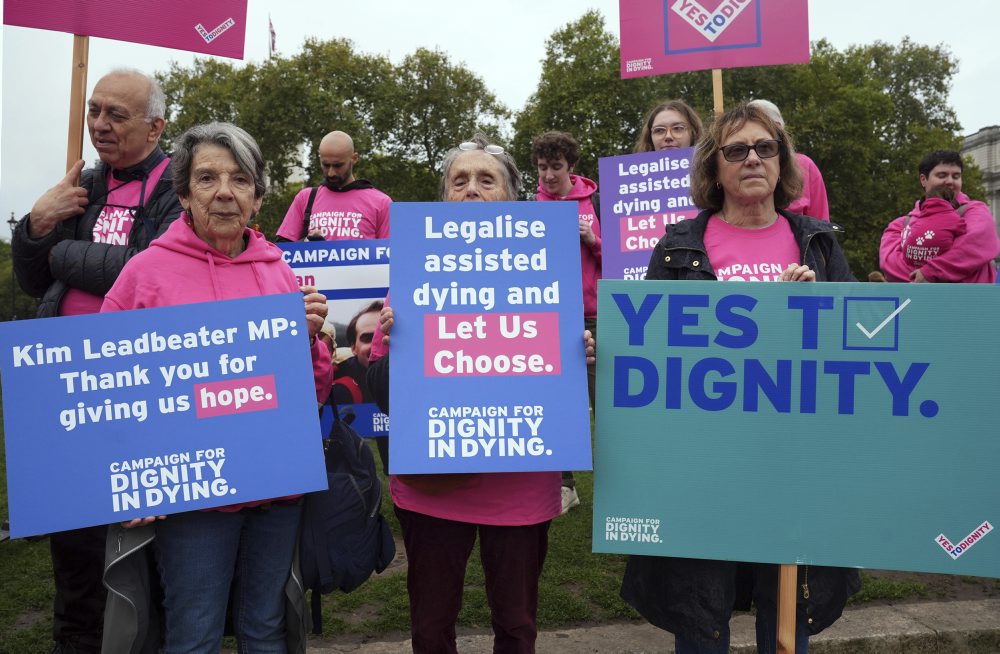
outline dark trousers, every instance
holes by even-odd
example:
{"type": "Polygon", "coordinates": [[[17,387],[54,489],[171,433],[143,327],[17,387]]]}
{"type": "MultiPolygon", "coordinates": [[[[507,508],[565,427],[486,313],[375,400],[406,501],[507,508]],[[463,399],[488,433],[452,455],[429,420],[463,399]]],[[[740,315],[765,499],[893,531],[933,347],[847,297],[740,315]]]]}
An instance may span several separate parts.
{"type": "Polygon", "coordinates": [[[549,521],[528,526],[490,526],[441,519],[395,507],[402,528],[408,563],[408,589],[410,608],[412,647],[414,654],[457,654],[455,625],[462,603],[466,567],[478,533],[487,595],[495,638],[493,651],[498,654],[522,654],[535,652],[538,583],[547,551],[549,521]]]}
{"type": "Polygon", "coordinates": [[[53,638],[58,643],[72,643],[79,652],[100,652],[102,639],[103,619],[106,591],[102,583],[107,526],[97,526],[55,533],[49,535],[55,587],[53,626],[53,638]]]}

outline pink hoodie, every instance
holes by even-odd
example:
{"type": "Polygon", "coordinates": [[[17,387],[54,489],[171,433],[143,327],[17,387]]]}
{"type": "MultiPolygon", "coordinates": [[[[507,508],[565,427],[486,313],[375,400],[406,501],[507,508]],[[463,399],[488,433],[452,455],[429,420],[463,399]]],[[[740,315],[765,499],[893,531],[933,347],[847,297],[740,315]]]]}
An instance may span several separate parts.
{"type": "Polygon", "coordinates": [[[827,193],[821,173],[815,163],[806,155],[796,152],[796,158],[802,173],[803,183],[802,194],[787,207],[788,211],[805,215],[829,222],[829,210],[827,193]]]}
{"type": "Polygon", "coordinates": [[[591,180],[582,176],[570,175],[570,179],[574,186],[565,198],[550,195],[540,183],[536,196],[536,201],[577,201],[579,218],[588,221],[595,236],[595,242],[588,246],[581,239],[580,244],[584,314],[584,318],[595,318],[597,314],[597,283],[601,276],[601,225],[591,198],[597,190],[597,184],[591,180]]]}
{"type": "MultiPolygon", "coordinates": [[[[966,229],[964,234],[956,236],[950,248],[923,264],[919,269],[929,282],[979,283],[995,283],[997,272],[991,260],[1000,253],[1000,239],[997,235],[997,226],[987,205],[979,201],[972,201],[963,193],[958,193],[955,200],[960,204],[968,204],[964,214],[966,229]]],[[[906,215],[892,221],[883,232],[880,248],[880,267],[889,282],[910,282],[910,273],[917,269],[907,263],[902,244],[906,215]]],[[[923,215],[919,200],[909,214],[911,228],[923,215]]]]}
{"type": "MultiPolygon", "coordinates": [[[[217,251],[195,235],[186,212],[169,226],[166,232],[128,262],[105,297],[101,312],[158,307],[251,297],[299,291],[299,285],[291,269],[282,259],[281,249],[266,240],[262,234],[246,229],[247,247],[239,256],[231,258],[217,251]]],[[[323,402],[330,391],[333,373],[329,351],[320,339],[313,339],[311,352],[317,401],[323,402]]],[[[266,501],[222,507],[215,510],[234,511],[243,507],[262,504],[266,501]]]]}

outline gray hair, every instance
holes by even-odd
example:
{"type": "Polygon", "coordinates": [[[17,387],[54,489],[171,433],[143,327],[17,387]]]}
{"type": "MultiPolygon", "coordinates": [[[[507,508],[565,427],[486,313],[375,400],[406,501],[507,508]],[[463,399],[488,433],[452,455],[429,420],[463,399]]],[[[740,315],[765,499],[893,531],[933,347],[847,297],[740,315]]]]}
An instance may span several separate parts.
{"type": "Polygon", "coordinates": [[[257,143],[249,133],[234,124],[222,122],[212,122],[191,127],[174,142],[174,151],[170,158],[174,192],[180,197],[186,198],[190,196],[190,174],[194,155],[198,147],[203,144],[210,144],[228,148],[240,169],[254,179],[255,197],[259,198],[263,196],[266,190],[264,179],[265,166],[262,154],[257,143]]]}
{"type": "MultiPolygon", "coordinates": [[[[522,176],[510,154],[505,151],[501,154],[493,155],[501,165],[502,170],[509,200],[519,200],[523,187],[523,181],[522,176]]],[[[455,146],[445,154],[442,166],[441,199],[447,201],[448,181],[450,170],[458,156],[465,151],[455,146]]],[[[468,142],[475,143],[480,150],[484,150],[488,145],[492,145],[484,133],[477,132],[468,142]]]]}
{"type": "Polygon", "coordinates": [[[777,105],[770,101],[765,99],[754,99],[747,103],[748,106],[755,107],[764,111],[776,123],[781,127],[785,127],[785,122],[777,105]]]}
{"type": "Polygon", "coordinates": [[[166,103],[165,94],[158,80],[154,77],[136,69],[123,67],[114,69],[107,74],[110,75],[131,75],[144,79],[149,85],[149,89],[144,119],[147,124],[158,118],[165,119],[166,103]]]}

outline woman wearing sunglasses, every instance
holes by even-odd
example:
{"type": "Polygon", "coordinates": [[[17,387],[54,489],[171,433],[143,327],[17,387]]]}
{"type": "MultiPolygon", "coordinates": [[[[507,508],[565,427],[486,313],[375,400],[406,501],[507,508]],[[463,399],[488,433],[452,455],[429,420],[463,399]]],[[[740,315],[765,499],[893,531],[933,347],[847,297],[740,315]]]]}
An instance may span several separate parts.
{"type": "MultiPolygon", "coordinates": [[[[694,219],[667,226],[666,233],[653,250],[646,278],[656,280],[813,281],[855,281],[835,236],[841,227],[784,210],[798,194],[802,184],[791,141],[784,129],[759,108],[741,104],[714,121],[696,151],[692,181],[692,198],[703,211],[694,219]]],[[[653,624],[675,634],[675,652],[705,654],[729,651],[729,620],[733,609],[748,609],[751,599],[756,606],[757,644],[759,653],[775,653],[778,565],[661,557],[631,556],[627,565],[621,593],[623,598],[653,624]]],[[[805,654],[809,637],[838,620],[849,596],[858,590],[860,582],[857,571],[838,568],[799,566],[795,652],[805,654]]]]}

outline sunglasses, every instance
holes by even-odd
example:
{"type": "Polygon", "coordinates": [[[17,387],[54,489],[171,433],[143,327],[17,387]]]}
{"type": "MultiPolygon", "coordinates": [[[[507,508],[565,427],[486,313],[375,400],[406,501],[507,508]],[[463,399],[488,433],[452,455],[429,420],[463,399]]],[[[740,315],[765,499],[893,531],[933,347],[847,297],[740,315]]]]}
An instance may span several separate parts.
{"type": "Polygon", "coordinates": [[[493,144],[489,144],[483,147],[474,142],[464,142],[459,144],[458,148],[463,151],[472,151],[481,149],[487,153],[493,155],[502,155],[505,151],[503,147],[493,144]]]}
{"type": "Polygon", "coordinates": [[[765,159],[774,157],[778,155],[780,150],[780,141],[771,139],[757,141],[754,145],[738,144],[732,144],[720,147],[720,151],[722,152],[725,159],[730,162],[743,162],[748,156],[752,149],[760,159],[765,159]]]}
{"type": "Polygon", "coordinates": [[[364,344],[370,344],[373,340],[374,332],[366,332],[358,335],[357,340],[364,344]]]}

